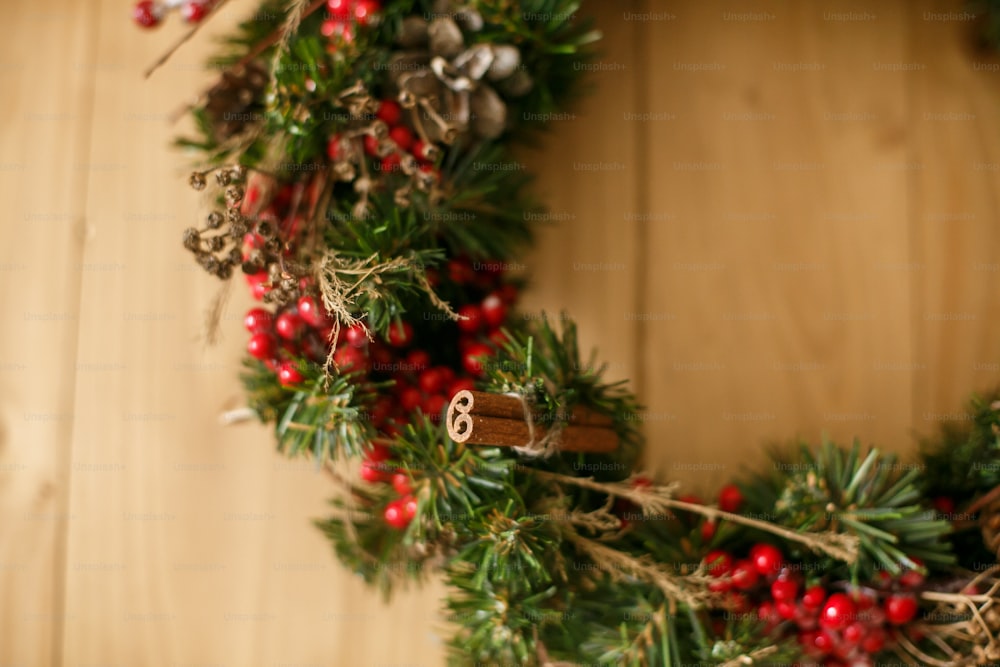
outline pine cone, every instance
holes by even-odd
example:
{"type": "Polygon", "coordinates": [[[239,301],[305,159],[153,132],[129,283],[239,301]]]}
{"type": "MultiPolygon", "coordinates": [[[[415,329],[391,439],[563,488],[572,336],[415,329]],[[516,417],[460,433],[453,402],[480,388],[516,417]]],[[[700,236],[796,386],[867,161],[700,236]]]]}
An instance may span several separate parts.
{"type": "Polygon", "coordinates": [[[208,91],[205,109],[212,124],[214,137],[219,143],[245,131],[246,127],[262,120],[263,98],[269,79],[266,69],[258,63],[251,62],[224,72],[220,81],[208,91]]]}
{"type": "Polygon", "coordinates": [[[989,550],[997,557],[998,562],[1000,562],[1000,495],[983,507],[980,514],[980,522],[984,543],[989,550]]]}

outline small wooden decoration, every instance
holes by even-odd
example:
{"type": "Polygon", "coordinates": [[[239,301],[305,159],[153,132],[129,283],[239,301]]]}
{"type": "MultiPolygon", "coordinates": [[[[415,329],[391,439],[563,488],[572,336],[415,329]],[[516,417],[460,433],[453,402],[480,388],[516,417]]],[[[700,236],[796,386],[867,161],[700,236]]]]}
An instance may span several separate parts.
{"type": "MultiPolygon", "coordinates": [[[[525,419],[525,409],[522,400],[514,396],[463,390],[455,395],[449,406],[446,417],[449,436],[456,442],[482,445],[519,447],[540,446],[548,432],[542,416],[535,414],[533,423],[534,439],[532,443],[532,428],[525,419]]],[[[560,451],[595,453],[608,453],[618,448],[618,439],[611,418],[583,407],[574,410],[567,424],[558,436],[557,447],[560,451]]]]}

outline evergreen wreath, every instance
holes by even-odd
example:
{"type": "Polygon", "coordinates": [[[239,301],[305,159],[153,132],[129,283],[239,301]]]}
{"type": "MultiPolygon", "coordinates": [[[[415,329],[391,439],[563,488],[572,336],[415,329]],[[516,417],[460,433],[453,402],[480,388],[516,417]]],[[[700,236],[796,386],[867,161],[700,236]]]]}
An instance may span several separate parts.
{"type": "MultiPolygon", "coordinates": [[[[206,271],[226,281],[241,272],[261,305],[245,315],[250,337],[243,378],[253,414],[274,427],[279,452],[313,459],[339,486],[330,517],[318,523],[344,565],[388,597],[396,586],[442,575],[450,588],[445,607],[458,632],[450,640],[452,664],[747,665],[985,665],[1000,661],[1000,393],[973,399],[971,422],[945,428],[912,465],[860,445],[808,444],[775,453],[771,471],[728,484],[711,504],[679,493],[678,483],[656,483],[637,472],[642,446],[638,403],[622,384],[605,382],[600,366],[582,361],[572,320],[513,317],[523,280],[508,270],[531,240],[531,212],[539,211],[510,148],[535,137],[533,127],[571,102],[598,35],[578,19],[574,0],[265,0],[212,63],[222,75],[191,109],[199,135],[177,141],[201,161],[189,184],[208,195],[205,224],[184,231],[183,245],[206,271]]],[[[226,0],[142,0],[133,16],[144,27],[156,26],[173,10],[198,25],[226,0]]],[[[209,314],[209,332],[216,326],[224,292],[209,314]]]]}

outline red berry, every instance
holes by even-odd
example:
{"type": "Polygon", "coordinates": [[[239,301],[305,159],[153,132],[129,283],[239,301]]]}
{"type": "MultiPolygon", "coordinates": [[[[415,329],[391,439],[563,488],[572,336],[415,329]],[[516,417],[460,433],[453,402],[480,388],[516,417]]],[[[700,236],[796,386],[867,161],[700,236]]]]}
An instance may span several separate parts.
{"type": "Polygon", "coordinates": [[[802,604],[808,608],[817,609],[822,605],[826,598],[827,594],[826,590],[821,585],[816,585],[807,589],[803,595],[802,600],[802,604]]]}
{"type": "Polygon", "coordinates": [[[885,600],[884,609],[888,622],[894,625],[902,625],[911,621],[916,616],[918,609],[918,605],[916,599],[910,595],[892,595],[885,600]]]}
{"type": "Polygon", "coordinates": [[[827,600],[821,611],[819,618],[819,622],[822,627],[831,630],[841,630],[856,619],[856,606],[854,602],[847,594],[841,593],[834,593],[827,600]]]}
{"type": "Polygon", "coordinates": [[[342,150],[342,137],[340,134],[331,135],[327,145],[327,155],[331,160],[336,161],[340,157],[342,150]]]}
{"type": "Polygon", "coordinates": [[[443,389],[445,384],[445,376],[438,367],[425,369],[420,375],[418,382],[421,390],[426,393],[431,395],[440,393],[443,389]]]}
{"type": "Polygon", "coordinates": [[[422,405],[422,411],[434,421],[438,421],[441,417],[441,413],[448,403],[444,396],[437,394],[427,398],[422,405]]]}
{"type": "Polygon", "coordinates": [[[741,560],[736,563],[733,568],[731,578],[734,586],[743,590],[747,590],[754,587],[757,583],[759,579],[759,574],[753,563],[748,560],[741,560]]]}
{"type": "Polygon", "coordinates": [[[388,472],[384,468],[379,462],[371,461],[366,460],[362,462],[360,470],[360,475],[362,479],[370,483],[378,483],[385,482],[388,476],[388,472]]]}
{"type": "Polygon", "coordinates": [[[864,638],[867,633],[867,628],[865,624],[861,622],[853,622],[843,630],[842,635],[844,641],[853,646],[855,646],[864,638]]]}
{"type": "Polygon", "coordinates": [[[717,523],[712,520],[704,520],[700,527],[700,531],[702,542],[709,542],[714,537],[717,527],[717,523]]]}
{"type": "Polygon", "coordinates": [[[142,0],[134,6],[132,15],[135,22],[142,27],[147,28],[152,28],[159,24],[161,17],[161,11],[157,4],[152,0],[142,0]]]}
{"type": "Polygon", "coordinates": [[[941,514],[952,514],[955,510],[955,502],[952,498],[945,496],[941,496],[933,499],[932,503],[937,512],[941,514]]]}
{"type": "Polygon", "coordinates": [[[475,384],[473,380],[469,378],[459,378],[450,384],[447,394],[449,400],[455,396],[459,392],[464,390],[473,391],[475,390],[475,384]]]}
{"type": "Polygon", "coordinates": [[[793,602],[798,592],[798,583],[790,578],[783,579],[779,578],[772,583],[771,588],[771,596],[776,601],[784,601],[793,602]]]}
{"type": "Polygon", "coordinates": [[[395,100],[387,99],[381,101],[377,112],[376,117],[384,122],[391,127],[399,124],[402,118],[402,110],[399,104],[395,100]]]}
{"type": "Polygon", "coordinates": [[[316,328],[324,328],[330,326],[330,322],[327,316],[325,307],[315,297],[309,296],[303,296],[297,301],[298,312],[299,316],[309,325],[316,328]]]}
{"type": "Polygon", "coordinates": [[[772,576],[777,575],[781,568],[783,563],[783,557],[781,551],[772,545],[766,544],[755,544],[750,551],[750,559],[759,574],[766,576],[772,576]]]}
{"type": "Polygon", "coordinates": [[[731,556],[727,552],[719,550],[715,550],[708,553],[704,559],[708,572],[713,577],[720,577],[726,574],[731,570],[733,561],[731,556]]]}
{"type": "Polygon", "coordinates": [[[344,337],[346,342],[351,346],[357,348],[362,348],[366,345],[368,341],[366,328],[361,324],[354,324],[344,330],[344,337]]]}
{"type": "Polygon", "coordinates": [[[794,603],[790,601],[777,601],[775,604],[775,612],[783,619],[790,620],[796,617],[798,609],[794,603]]]}
{"type": "Polygon", "coordinates": [[[398,322],[390,325],[388,336],[388,342],[395,347],[405,347],[411,343],[413,336],[413,326],[408,322],[398,322]]]}
{"type": "Polygon", "coordinates": [[[382,172],[393,172],[401,170],[401,159],[399,155],[395,153],[393,153],[382,159],[379,166],[379,170],[382,172]]]}
{"type": "Polygon", "coordinates": [[[733,484],[729,484],[721,489],[719,495],[719,508],[724,511],[732,513],[738,513],[743,503],[743,497],[739,488],[733,484]]]}
{"type": "Polygon", "coordinates": [[[350,18],[352,0],[327,0],[327,7],[330,15],[341,19],[346,19],[350,18]]]}
{"type": "Polygon", "coordinates": [[[298,370],[294,362],[290,362],[286,361],[279,365],[278,370],[279,383],[286,387],[293,387],[298,385],[304,380],[304,376],[298,370]]]}
{"type": "Polygon", "coordinates": [[[181,8],[181,15],[184,21],[191,23],[195,23],[199,22],[205,17],[208,12],[208,7],[204,2],[190,1],[184,3],[181,8]]]}
{"type": "Polygon", "coordinates": [[[423,397],[419,389],[415,387],[405,387],[400,394],[400,404],[403,409],[408,412],[411,412],[419,408],[423,402],[423,397]]]}
{"type": "Polygon", "coordinates": [[[374,0],[357,0],[353,10],[354,17],[358,24],[362,26],[368,25],[374,15],[378,13],[380,6],[378,2],[374,0]]]}
{"type": "Polygon", "coordinates": [[[414,143],[412,149],[413,156],[422,162],[431,162],[429,148],[431,145],[418,138],[414,143]]]}
{"type": "Polygon", "coordinates": [[[271,359],[275,356],[276,348],[276,341],[272,335],[263,332],[254,334],[249,340],[247,348],[249,354],[260,361],[271,359]]]}
{"type": "Polygon", "coordinates": [[[392,452],[390,448],[383,444],[375,443],[370,450],[365,453],[365,460],[372,462],[383,462],[392,458],[392,452]]]}
{"type": "Polygon", "coordinates": [[[384,517],[387,523],[392,527],[401,530],[406,528],[413,516],[407,518],[405,504],[402,498],[389,502],[384,511],[384,517]]]}
{"type": "Polygon", "coordinates": [[[476,333],[482,325],[483,319],[483,314],[479,306],[472,304],[467,304],[459,307],[458,314],[460,318],[457,322],[459,328],[462,332],[469,333],[476,333]]]}
{"type": "Polygon", "coordinates": [[[470,283],[475,277],[475,273],[470,263],[464,259],[454,258],[448,262],[447,268],[450,280],[460,285],[470,283]]]}
{"type": "Polygon", "coordinates": [[[393,487],[402,497],[412,493],[412,487],[409,475],[403,472],[398,472],[392,475],[392,483],[393,487]]]}
{"type": "Polygon", "coordinates": [[[404,126],[395,126],[389,132],[389,136],[403,151],[409,151],[413,144],[413,136],[411,131],[404,126]]]}
{"type": "Polygon", "coordinates": [[[295,310],[285,310],[276,317],[275,324],[275,329],[279,336],[288,340],[296,340],[301,336],[305,329],[305,322],[295,310]]]}
{"type": "Polygon", "coordinates": [[[870,655],[876,654],[882,651],[885,645],[886,639],[886,632],[881,628],[876,627],[871,629],[861,643],[861,650],[870,655]]]}
{"type": "Polygon", "coordinates": [[[924,575],[919,571],[910,569],[903,572],[899,577],[899,584],[905,588],[914,588],[923,584],[925,580],[924,575]]]}
{"type": "Polygon", "coordinates": [[[274,314],[267,310],[262,308],[253,308],[246,313],[244,321],[245,328],[252,333],[265,333],[270,331],[274,320],[274,314]]]}
{"type": "Polygon", "coordinates": [[[490,346],[480,343],[473,343],[467,347],[462,357],[463,368],[470,374],[481,377],[485,374],[485,360],[492,356],[493,350],[490,346]]]}
{"type": "Polygon", "coordinates": [[[502,300],[509,306],[516,302],[519,296],[518,288],[514,285],[509,283],[501,286],[497,291],[502,300]]]}
{"type": "Polygon", "coordinates": [[[823,631],[815,633],[812,637],[812,647],[816,649],[817,652],[824,654],[831,652],[834,647],[834,641],[830,634],[823,631]]]}
{"type": "Polygon", "coordinates": [[[363,139],[364,149],[367,154],[371,156],[379,156],[379,141],[372,135],[365,135],[363,139]]]}
{"type": "Polygon", "coordinates": [[[429,368],[431,359],[429,354],[424,350],[411,350],[407,356],[406,363],[409,368],[407,370],[416,372],[429,368]]]}
{"type": "Polygon", "coordinates": [[[333,361],[339,369],[342,374],[368,371],[368,359],[364,352],[356,348],[349,346],[344,346],[339,348],[334,354],[333,361]]]}
{"type": "Polygon", "coordinates": [[[494,292],[487,296],[483,301],[481,305],[481,312],[488,328],[495,329],[503,325],[507,314],[507,308],[500,295],[494,292]]]}
{"type": "Polygon", "coordinates": [[[403,498],[404,514],[408,521],[413,519],[416,516],[418,508],[418,503],[416,499],[411,496],[403,498]]]}

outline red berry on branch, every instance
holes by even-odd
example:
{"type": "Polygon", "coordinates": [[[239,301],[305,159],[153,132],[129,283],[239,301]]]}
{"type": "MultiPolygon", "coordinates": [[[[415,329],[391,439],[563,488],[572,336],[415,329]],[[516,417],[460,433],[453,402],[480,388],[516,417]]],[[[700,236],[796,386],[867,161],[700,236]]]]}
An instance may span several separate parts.
{"type": "Polygon", "coordinates": [[[348,345],[357,348],[363,348],[368,342],[366,327],[360,323],[352,325],[344,330],[344,338],[348,345]]]}
{"type": "Polygon", "coordinates": [[[418,381],[421,390],[429,395],[438,394],[444,389],[446,382],[446,378],[439,367],[427,369],[420,373],[418,381]]]}
{"type": "Polygon", "coordinates": [[[333,39],[339,39],[345,43],[351,43],[353,40],[353,32],[350,25],[341,20],[335,19],[329,19],[324,21],[321,25],[320,31],[323,36],[333,39]]]}
{"type": "Polygon", "coordinates": [[[516,302],[519,296],[519,290],[515,285],[509,283],[502,285],[498,288],[497,292],[503,301],[509,306],[516,302]]]}
{"type": "Polygon", "coordinates": [[[426,163],[431,161],[430,157],[432,148],[431,147],[432,145],[425,142],[420,138],[413,143],[412,152],[415,158],[420,161],[426,163]]]}
{"type": "Polygon", "coordinates": [[[700,532],[702,542],[709,542],[715,535],[717,527],[717,523],[713,520],[706,519],[701,523],[700,532]]]}
{"type": "Polygon", "coordinates": [[[407,518],[404,503],[402,499],[397,499],[390,502],[386,507],[383,515],[386,522],[392,527],[401,530],[406,528],[409,524],[412,517],[407,518]]]}
{"type": "Polygon", "coordinates": [[[299,371],[294,362],[286,361],[279,365],[277,374],[281,385],[287,387],[294,387],[302,383],[304,377],[299,371]]]}
{"type": "Polygon", "coordinates": [[[495,329],[503,325],[507,314],[507,307],[498,293],[494,292],[487,296],[483,301],[480,308],[483,317],[489,329],[495,329]]]}
{"type": "Polygon", "coordinates": [[[325,307],[312,296],[301,296],[297,303],[298,315],[309,325],[316,328],[323,328],[329,326],[330,322],[326,314],[325,307]]]}
{"type": "Polygon", "coordinates": [[[743,590],[747,590],[754,587],[757,583],[759,579],[759,574],[753,563],[747,560],[740,560],[733,567],[731,577],[734,586],[743,590]]]}
{"type": "Polygon", "coordinates": [[[727,552],[719,550],[715,550],[710,552],[705,556],[704,560],[709,575],[713,577],[720,577],[728,573],[732,568],[732,557],[727,552]]]}
{"type": "Polygon", "coordinates": [[[342,135],[336,134],[331,136],[327,145],[327,154],[330,159],[334,161],[338,160],[342,153],[342,135]]]}
{"type": "Polygon", "coordinates": [[[379,462],[366,460],[362,462],[359,473],[362,479],[370,483],[381,483],[387,481],[388,473],[379,462]]]}
{"type": "Polygon", "coordinates": [[[251,333],[260,333],[269,332],[273,326],[274,316],[271,312],[263,308],[253,308],[246,313],[244,320],[245,328],[251,333]]]}
{"type": "Polygon", "coordinates": [[[884,607],[887,621],[894,625],[902,625],[911,621],[916,616],[918,609],[918,605],[916,599],[911,595],[892,595],[885,600],[884,607]]]}
{"type": "Polygon", "coordinates": [[[395,126],[389,132],[389,136],[403,151],[409,151],[413,144],[413,136],[411,131],[404,126],[395,126]]]}
{"type": "Polygon", "coordinates": [[[841,634],[845,642],[852,646],[857,646],[866,635],[867,633],[867,626],[861,622],[853,622],[844,629],[841,634]]]}
{"type": "Polygon", "coordinates": [[[379,165],[379,170],[382,172],[395,172],[401,170],[401,159],[399,155],[395,153],[393,153],[382,159],[379,165]]]}
{"type": "Polygon", "coordinates": [[[181,15],[184,21],[191,23],[199,23],[207,14],[209,9],[206,2],[190,1],[184,3],[181,7],[181,15]]]}
{"type": "Polygon", "coordinates": [[[719,498],[719,508],[724,511],[734,513],[738,513],[743,503],[743,497],[739,488],[733,484],[725,485],[720,491],[719,498]]]}
{"type": "Polygon", "coordinates": [[[327,7],[330,15],[341,19],[349,19],[351,15],[351,7],[353,0],[327,0],[327,7]]]}
{"type": "Polygon", "coordinates": [[[796,617],[798,610],[797,606],[791,601],[784,600],[775,602],[775,611],[783,620],[790,620],[796,617]]]}
{"type": "Polygon", "coordinates": [[[870,655],[876,654],[882,651],[886,642],[886,634],[883,629],[876,627],[870,629],[868,633],[861,642],[861,650],[870,655]]]}
{"type": "Polygon", "coordinates": [[[408,322],[395,322],[389,326],[388,341],[393,347],[404,347],[410,344],[413,338],[413,326],[408,322]]]}
{"type": "Polygon", "coordinates": [[[956,506],[955,502],[952,498],[945,496],[940,496],[933,499],[932,503],[936,511],[941,514],[953,514],[956,506]]]}
{"type": "Polygon", "coordinates": [[[447,263],[447,269],[450,280],[460,285],[466,284],[475,279],[475,272],[467,259],[453,258],[447,263]]]}
{"type": "Polygon", "coordinates": [[[459,378],[450,384],[447,394],[449,400],[455,396],[459,392],[464,390],[471,391],[475,391],[475,384],[473,380],[469,378],[459,378]]]}
{"type": "Polygon", "coordinates": [[[372,135],[364,135],[363,140],[364,149],[366,153],[371,156],[378,156],[379,152],[379,141],[372,135]]]}
{"type": "Polygon", "coordinates": [[[366,372],[368,369],[368,359],[364,352],[356,348],[349,346],[343,346],[338,348],[334,355],[333,360],[341,374],[346,374],[360,372],[366,372]]]}
{"type": "Polygon", "coordinates": [[[779,578],[772,583],[771,588],[771,596],[776,601],[786,601],[791,602],[795,600],[798,592],[798,583],[792,579],[788,578],[783,579],[779,578]]]}
{"type": "Polygon", "coordinates": [[[821,611],[819,618],[819,622],[822,627],[831,630],[841,630],[856,619],[856,606],[854,602],[847,594],[841,593],[834,593],[827,600],[821,611]]]}
{"type": "Polygon", "coordinates": [[[160,22],[162,14],[162,10],[154,0],[142,0],[134,6],[132,14],[134,21],[140,26],[146,28],[151,28],[157,26],[160,22]]]}
{"type": "Polygon", "coordinates": [[[407,521],[408,522],[416,516],[418,507],[418,501],[412,496],[409,495],[401,499],[402,501],[404,511],[404,515],[407,521]]]}
{"type": "Polygon", "coordinates": [[[400,406],[407,412],[411,412],[418,409],[423,404],[423,397],[419,389],[411,386],[409,387],[405,387],[400,393],[400,406]]]}
{"type": "Polygon", "coordinates": [[[403,472],[398,472],[392,475],[392,484],[394,489],[402,496],[406,496],[412,493],[412,485],[409,475],[403,472]]]}
{"type": "Polygon", "coordinates": [[[755,544],[750,551],[750,559],[758,573],[768,577],[777,575],[783,564],[783,556],[780,550],[772,545],[766,544],[755,544]]]}
{"type": "Polygon", "coordinates": [[[255,358],[262,361],[274,358],[277,348],[276,341],[272,335],[263,332],[254,334],[249,340],[247,348],[248,353],[255,358]]]}
{"type": "Polygon", "coordinates": [[[376,113],[376,117],[384,122],[391,127],[399,124],[402,119],[402,108],[395,100],[389,99],[385,99],[380,102],[379,108],[376,113]]]}
{"type": "Polygon", "coordinates": [[[921,586],[925,580],[925,576],[917,570],[910,569],[902,572],[898,579],[901,586],[905,588],[915,588],[921,586]]]}
{"type": "Polygon", "coordinates": [[[431,360],[429,354],[424,350],[411,350],[406,358],[406,362],[409,367],[409,370],[416,372],[422,371],[430,367],[431,360]]]}
{"type": "Polygon", "coordinates": [[[469,333],[475,333],[481,328],[483,320],[483,314],[479,306],[472,304],[467,304],[460,307],[457,312],[461,319],[457,320],[458,327],[462,332],[469,333]]]}
{"type": "Polygon", "coordinates": [[[367,26],[378,12],[380,8],[379,3],[373,0],[357,0],[353,9],[354,18],[360,26],[367,26]]]}
{"type": "Polygon", "coordinates": [[[462,357],[463,368],[472,375],[479,377],[485,376],[485,369],[487,361],[493,354],[493,350],[490,346],[480,343],[473,343],[467,347],[462,357]]]}
{"type": "Polygon", "coordinates": [[[448,402],[443,395],[436,394],[425,399],[422,405],[422,409],[423,413],[429,416],[432,420],[436,422],[440,420],[442,412],[447,405],[448,402]]]}
{"type": "Polygon", "coordinates": [[[806,590],[803,595],[802,602],[804,606],[808,608],[817,609],[821,607],[827,596],[826,590],[821,585],[814,585],[806,590]]]}
{"type": "Polygon", "coordinates": [[[294,310],[285,310],[276,317],[275,324],[275,329],[279,336],[287,340],[297,340],[305,330],[306,324],[302,317],[294,310]]]}

